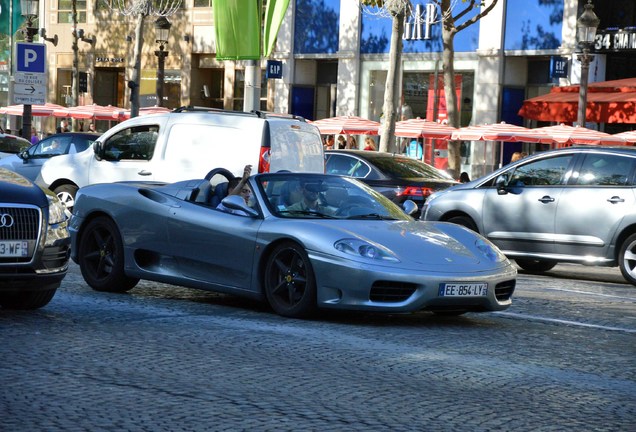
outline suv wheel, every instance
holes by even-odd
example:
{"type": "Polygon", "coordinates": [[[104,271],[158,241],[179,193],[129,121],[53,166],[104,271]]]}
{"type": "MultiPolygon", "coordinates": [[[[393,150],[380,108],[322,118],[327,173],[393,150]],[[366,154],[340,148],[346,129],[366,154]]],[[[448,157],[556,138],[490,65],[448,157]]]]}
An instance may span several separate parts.
{"type": "Polygon", "coordinates": [[[627,281],[636,286],[636,234],[632,234],[622,244],[619,255],[619,266],[622,274],[627,281]]]}
{"type": "Polygon", "coordinates": [[[545,272],[550,270],[556,266],[557,262],[553,261],[538,260],[528,259],[515,259],[515,261],[519,267],[526,271],[534,273],[540,273],[545,272]]]}
{"type": "Polygon", "coordinates": [[[60,284],[53,284],[45,289],[37,291],[9,292],[0,293],[0,306],[1,306],[7,309],[18,309],[27,310],[40,308],[48,304],[54,296],[59,285],[60,284]]]}
{"type": "Polygon", "coordinates": [[[472,220],[472,219],[466,216],[455,216],[450,218],[446,221],[448,222],[460,225],[465,227],[473,231],[478,233],[479,232],[476,225],[472,220]]]}
{"type": "Polygon", "coordinates": [[[59,186],[52,191],[57,195],[60,200],[66,207],[71,212],[74,205],[75,196],[78,190],[77,186],[70,184],[66,184],[59,186]]]}

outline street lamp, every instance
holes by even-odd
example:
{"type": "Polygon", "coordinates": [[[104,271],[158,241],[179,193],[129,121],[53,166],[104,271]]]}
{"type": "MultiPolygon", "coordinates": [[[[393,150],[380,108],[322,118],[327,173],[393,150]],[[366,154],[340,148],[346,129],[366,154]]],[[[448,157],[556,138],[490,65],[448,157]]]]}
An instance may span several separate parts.
{"type": "MultiPolygon", "coordinates": [[[[38,16],[39,4],[39,0],[20,0],[21,11],[21,15],[25,17],[27,21],[24,33],[26,42],[31,43],[33,42],[33,38],[39,30],[33,26],[33,22],[38,16]]],[[[32,125],[31,127],[32,108],[31,104],[24,104],[23,112],[22,135],[24,138],[30,140],[32,125]]]]}
{"type": "Polygon", "coordinates": [[[158,58],[157,80],[156,85],[156,96],[157,100],[156,105],[160,107],[163,106],[164,73],[165,59],[168,55],[168,51],[164,50],[164,45],[167,45],[169,33],[171,27],[171,23],[163,15],[155,21],[156,41],[159,45],[159,50],[155,51],[155,54],[158,58]]]}
{"type": "Polygon", "coordinates": [[[577,38],[579,45],[582,49],[582,53],[576,56],[581,63],[581,76],[579,90],[578,112],[577,119],[577,124],[584,127],[586,123],[586,115],[587,95],[589,75],[589,68],[594,56],[590,54],[590,49],[594,43],[596,33],[600,20],[593,11],[594,6],[592,5],[591,0],[584,5],[584,11],[577,21],[577,38]]]}

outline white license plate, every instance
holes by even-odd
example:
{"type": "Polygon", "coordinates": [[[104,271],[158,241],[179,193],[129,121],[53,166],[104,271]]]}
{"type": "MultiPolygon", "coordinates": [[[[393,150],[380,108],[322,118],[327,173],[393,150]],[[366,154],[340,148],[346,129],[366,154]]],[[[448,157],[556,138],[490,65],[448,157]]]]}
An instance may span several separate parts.
{"type": "Polygon", "coordinates": [[[450,297],[477,297],[486,296],[488,291],[488,283],[447,283],[445,284],[440,284],[439,291],[439,296],[450,297]]]}
{"type": "Polygon", "coordinates": [[[28,257],[28,241],[0,241],[0,257],[28,257]]]}

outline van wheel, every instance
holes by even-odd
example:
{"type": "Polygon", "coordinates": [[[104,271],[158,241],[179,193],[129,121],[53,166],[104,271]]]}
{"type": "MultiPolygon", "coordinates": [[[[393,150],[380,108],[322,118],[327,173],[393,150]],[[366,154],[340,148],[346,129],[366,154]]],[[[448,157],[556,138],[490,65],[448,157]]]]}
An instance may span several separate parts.
{"type": "Polygon", "coordinates": [[[460,225],[465,227],[473,231],[478,233],[479,232],[475,223],[469,217],[465,216],[455,216],[447,220],[447,222],[448,222],[460,225]]]}
{"type": "Polygon", "coordinates": [[[636,234],[632,234],[622,244],[619,255],[619,266],[622,274],[627,281],[636,286],[636,234]]]}
{"type": "Polygon", "coordinates": [[[66,184],[59,186],[52,191],[57,195],[60,200],[66,207],[71,212],[74,205],[75,198],[78,190],[77,186],[70,184],[66,184]]]}
{"type": "Polygon", "coordinates": [[[554,261],[539,260],[525,259],[515,259],[515,261],[519,267],[526,271],[534,273],[540,273],[548,271],[555,267],[558,263],[554,261]]]}

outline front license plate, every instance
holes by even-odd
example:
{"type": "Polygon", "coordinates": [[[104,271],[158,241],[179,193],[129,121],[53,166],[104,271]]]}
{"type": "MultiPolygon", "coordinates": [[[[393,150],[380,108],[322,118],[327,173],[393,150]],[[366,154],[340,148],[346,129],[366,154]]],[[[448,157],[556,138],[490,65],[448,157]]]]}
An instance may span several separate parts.
{"type": "Polygon", "coordinates": [[[450,297],[475,297],[486,296],[488,291],[488,283],[448,283],[446,284],[440,284],[439,291],[439,296],[450,297]]]}
{"type": "Polygon", "coordinates": [[[24,257],[28,256],[28,241],[0,241],[0,257],[24,257]]]}

